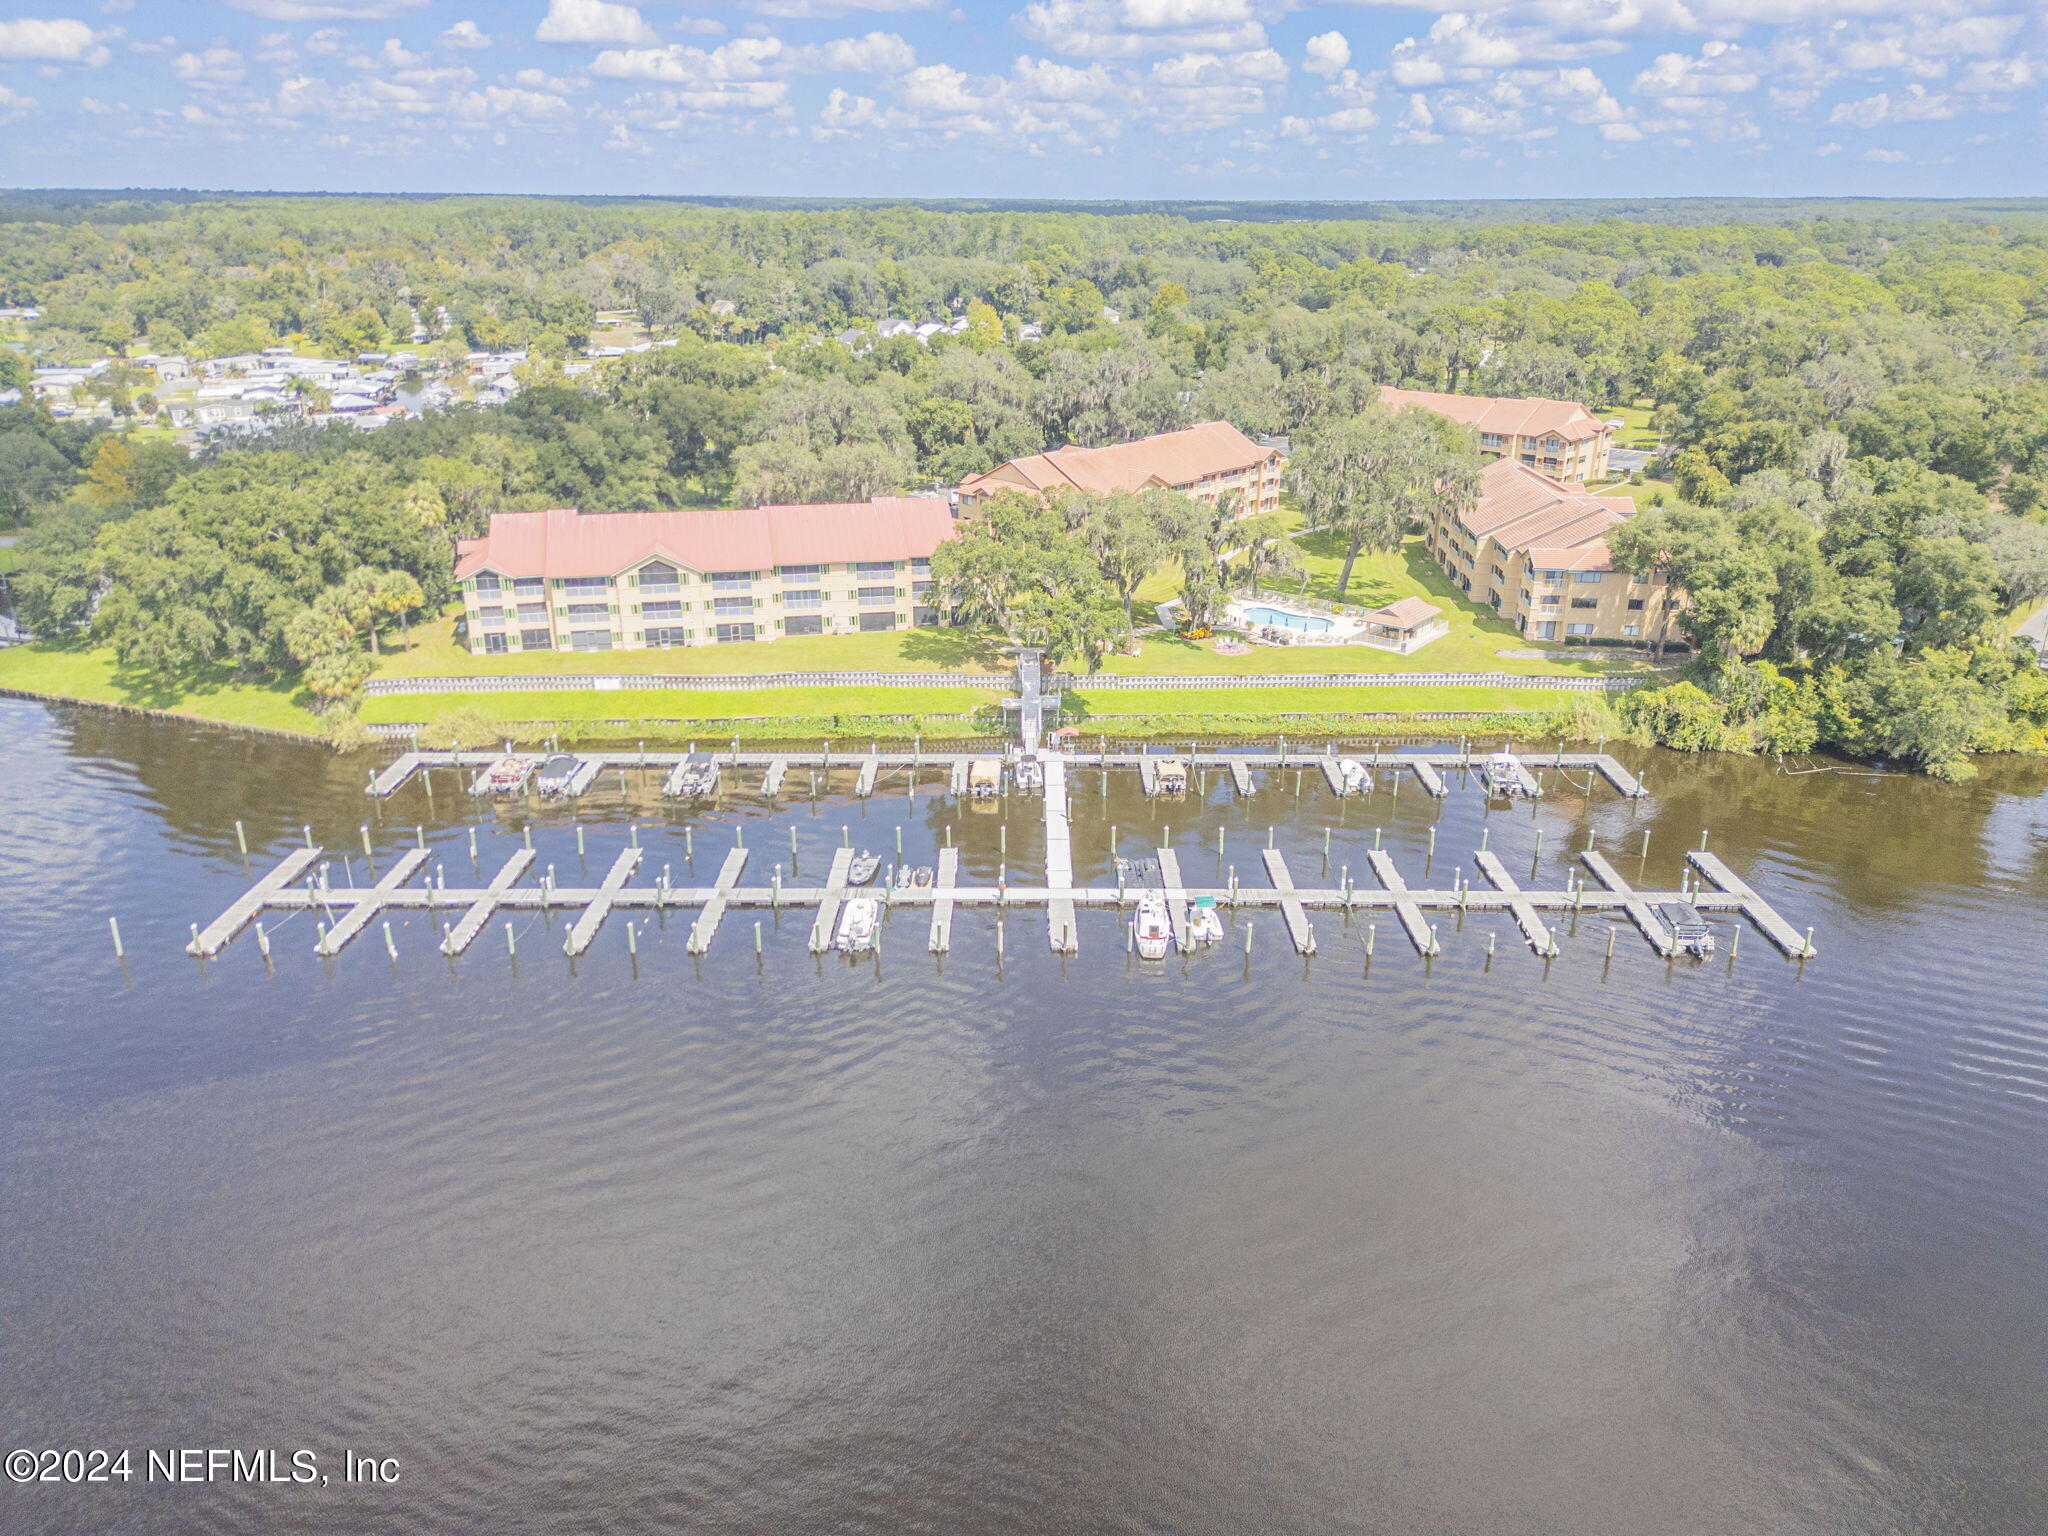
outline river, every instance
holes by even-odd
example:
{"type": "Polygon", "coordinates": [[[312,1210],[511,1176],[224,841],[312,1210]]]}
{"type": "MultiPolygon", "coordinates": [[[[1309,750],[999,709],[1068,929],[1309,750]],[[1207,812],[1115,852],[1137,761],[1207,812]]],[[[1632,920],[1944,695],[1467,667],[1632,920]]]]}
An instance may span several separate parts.
{"type": "MultiPolygon", "coordinates": [[[[1538,808],[1385,791],[1345,803],[1273,775],[1253,800],[1159,807],[1081,776],[1074,804],[1077,876],[1102,879],[1113,822],[1130,852],[1165,824],[1193,874],[1220,830],[1250,868],[1269,826],[1302,875],[1332,855],[1361,873],[1376,828],[1413,879],[1434,821],[1441,865],[1489,840],[1518,874],[1554,886],[1590,834],[1628,875],[1669,886],[1700,834],[1819,946],[1800,966],[1748,932],[1737,959],[1675,964],[1585,918],[1546,967],[1502,919],[1469,917],[1428,966],[1383,922],[1368,966],[1361,921],[1323,915],[1316,958],[1293,956],[1273,915],[1242,945],[1149,966],[1126,958],[1113,917],[1083,915],[1079,955],[1049,954],[1041,917],[1013,913],[999,964],[990,914],[962,912],[943,962],[899,918],[877,962],[806,954],[807,914],[783,913],[756,957],[748,913],[693,959],[673,915],[629,956],[618,917],[573,966],[535,918],[514,960],[495,925],[461,962],[440,959],[424,914],[322,962],[308,916],[282,923],[268,967],[247,937],[203,967],[180,947],[309,827],[336,854],[427,838],[464,871],[471,824],[495,869],[527,812],[480,812],[448,780],[368,801],[359,763],[296,744],[141,718],[0,699],[0,1163],[5,1447],[131,1449],[132,1483],[0,1486],[5,1531],[1241,1533],[2036,1533],[2048,1525],[2048,765],[1995,760],[1968,786],[1848,772],[1785,776],[1770,761],[1632,753],[1656,798],[1640,805],[1556,783],[1538,808]],[[330,1484],[145,1482],[145,1450],[310,1449],[330,1484]],[[395,1460],[396,1482],[343,1483],[345,1453],[395,1460]]],[[[691,820],[700,869],[734,841],[821,860],[845,837],[924,862],[953,826],[966,878],[994,876],[1001,819],[889,781],[864,804],[836,774],[814,800],[794,773],[778,807],[742,794],[691,820]]],[[[684,868],[682,825],[651,776],[533,816],[534,846],[571,881],[579,817],[600,874],[637,820],[650,862],[684,868]]],[[[1009,866],[1032,870],[1042,840],[1028,803],[1010,818],[1009,866]]]]}

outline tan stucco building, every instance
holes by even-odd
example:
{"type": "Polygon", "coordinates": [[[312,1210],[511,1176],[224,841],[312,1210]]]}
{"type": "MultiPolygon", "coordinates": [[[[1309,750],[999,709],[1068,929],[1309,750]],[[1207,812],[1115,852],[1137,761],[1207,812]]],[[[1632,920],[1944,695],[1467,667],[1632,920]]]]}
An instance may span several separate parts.
{"type": "Polygon", "coordinates": [[[1605,535],[1636,512],[1629,497],[1590,495],[1581,487],[1545,475],[1514,460],[1500,458],[1482,471],[1478,501],[1464,511],[1440,511],[1426,533],[1427,549],[1460,588],[1536,640],[1650,644],[1673,639],[1684,594],[1659,575],[1643,582],[1613,567],[1605,535]]]}
{"type": "Polygon", "coordinates": [[[956,527],[947,503],[935,497],[894,497],[853,504],[787,505],[731,510],[582,514],[572,510],[496,514],[486,537],[460,542],[455,573],[463,592],[468,648],[479,656],[554,650],[594,651],[741,642],[788,636],[866,632],[940,623],[929,567],[930,556],[956,527]]]}
{"type": "Polygon", "coordinates": [[[958,490],[963,513],[1004,490],[1034,494],[1134,492],[1157,488],[1171,489],[1211,504],[1227,493],[1236,493],[1241,517],[1276,510],[1285,456],[1279,447],[1259,444],[1228,422],[1215,421],[1102,448],[1066,447],[1013,460],[963,481],[958,490]]]}
{"type": "Polygon", "coordinates": [[[1546,399],[1468,396],[1381,386],[1378,398],[1389,410],[1426,409],[1475,429],[1482,456],[1513,461],[1553,477],[1586,484],[1609,477],[1608,452],[1623,422],[1597,419],[1582,403],[1546,399]]]}

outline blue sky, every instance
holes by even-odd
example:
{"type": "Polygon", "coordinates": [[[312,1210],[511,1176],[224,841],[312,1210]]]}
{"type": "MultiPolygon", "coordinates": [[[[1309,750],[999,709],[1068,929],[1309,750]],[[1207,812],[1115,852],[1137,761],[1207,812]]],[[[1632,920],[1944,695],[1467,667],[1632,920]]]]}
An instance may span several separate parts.
{"type": "Polygon", "coordinates": [[[1263,0],[646,0],[10,0],[0,24],[0,184],[315,190],[942,196],[1352,198],[1725,194],[2028,195],[2048,193],[2048,13],[2039,0],[1372,0],[1339,5],[1263,0]]]}

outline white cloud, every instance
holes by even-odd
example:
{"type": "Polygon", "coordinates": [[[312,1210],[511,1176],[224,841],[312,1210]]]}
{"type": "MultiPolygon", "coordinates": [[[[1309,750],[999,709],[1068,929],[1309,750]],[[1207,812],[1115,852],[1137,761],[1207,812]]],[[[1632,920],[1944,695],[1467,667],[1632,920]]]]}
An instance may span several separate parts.
{"type": "Polygon", "coordinates": [[[1033,0],[1013,19],[1018,31],[1058,53],[1091,58],[1128,58],[1195,51],[1229,53],[1263,49],[1267,42],[1265,29],[1252,17],[1248,0],[1033,0]]]}
{"type": "Polygon", "coordinates": [[[80,64],[98,68],[111,56],[89,25],[73,18],[25,19],[0,22],[0,59],[80,64]]]}
{"type": "Polygon", "coordinates": [[[939,0],[754,0],[752,8],[764,14],[784,19],[807,19],[828,18],[867,13],[888,14],[938,9],[939,0]]]}
{"type": "Polygon", "coordinates": [[[417,10],[426,4],[428,0],[224,0],[230,6],[270,20],[288,22],[368,20],[382,20],[417,10]]]}
{"type": "Polygon", "coordinates": [[[1911,158],[1907,153],[1894,149],[1873,148],[1864,151],[1862,158],[1875,163],[1886,164],[1897,164],[1906,162],[1911,158]]]}
{"type": "Polygon", "coordinates": [[[443,47],[467,49],[486,49],[492,46],[492,40],[483,33],[473,19],[463,19],[455,23],[439,35],[437,42],[443,47]]]}
{"type": "MultiPolygon", "coordinates": [[[[24,96],[4,85],[0,85],[0,121],[4,121],[23,115],[38,106],[35,99],[24,96]]],[[[82,98],[81,106],[91,102],[92,98],[82,98]]],[[[89,112],[93,106],[87,106],[89,112]]]]}
{"type": "Polygon", "coordinates": [[[571,93],[586,88],[588,82],[580,77],[552,75],[538,68],[526,68],[518,71],[513,77],[514,84],[530,89],[547,91],[558,94],[571,93]]]}
{"type": "Polygon", "coordinates": [[[1351,49],[1348,40],[1339,32],[1333,30],[1310,37],[1305,44],[1303,72],[1328,78],[1334,77],[1351,62],[1351,49]]]}
{"type": "Polygon", "coordinates": [[[1964,110],[1964,105],[1948,94],[1931,92],[1915,81],[1896,97],[1888,93],[1880,93],[1865,99],[1837,104],[1829,114],[1828,122],[1868,129],[1887,123],[1948,120],[1964,110]]]}
{"type": "Polygon", "coordinates": [[[231,48],[217,44],[200,53],[185,52],[172,61],[172,70],[182,82],[201,88],[218,87],[238,83],[245,78],[247,72],[242,54],[231,48]]]}
{"type": "Polygon", "coordinates": [[[1741,46],[1719,39],[1705,43],[1696,57],[1675,52],[1658,55],[1651,65],[1636,76],[1633,86],[1635,93],[1662,98],[1690,98],[1742,94],[1756,89],[1761,80],[1741,46]]]}
{"type": "Polygon", "coordinates": [[[843,38],[788,51],[787,60],[790,67],[813,72],[837,71],[896,75],[905,73],[916,66],[916,51],[898,34],[872,31],[859,38],[843,38]]]}
{"type": "Polygon", "coordinates": [[[612,0],[549,0],[548,12],[538,25],[534,34],[537,40],[546,43],[597,46],[611,44],[640,45],[658,43],[657,35],[638,10],[631,5],[616,3],[612,0]]]}
{"type": "Polygon", "coordinates": [[[347,35],[338,28],[322,28],[307,36],[304,46],[308,54],[318,56],[329,56],[339,53],[348,41],[347,35]]]}
{"type": "Polygon", "coordinates": [[[769,72],[767,65],[778,60],[785,48],[778,38],[742,37],[708,51],[679,43],[662,47],[604,51],[591,63],[591,73],[605,78],[638,79],[695,86],[704,86],[763,79],[769,72]]]}
{"type": "Polygon", "coordinates": [[[1083,68],[1061,64],[1054,61],[1020,56],[1013,62],[1012,77],[1020,91],[1034,100],[1046,102],[1090,102],[1103,100],[1118,89],[1117,82],[1100,62],[1083,68]]]}

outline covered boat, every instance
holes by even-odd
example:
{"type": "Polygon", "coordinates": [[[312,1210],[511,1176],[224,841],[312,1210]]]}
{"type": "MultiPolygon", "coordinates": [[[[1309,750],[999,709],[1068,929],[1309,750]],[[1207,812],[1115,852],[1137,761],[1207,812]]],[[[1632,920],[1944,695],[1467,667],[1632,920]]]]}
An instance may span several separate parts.
{"type": "Polygon", "coordinates": [[[834,938],[835,949],[843,953],[866,953],[875,947],[880,911],[878,902],[872,897],[863,896],[848,899],[841,908],[834,938]]]}
{"type": "Polygon", "coordinates": [[[849,865],[847,878],[850,884],[865,885],[873,880],[879,868],[880,857],[864,850],[849,865]]]}
{"type": "Polygon", "coordinates": [[[1024,791],[1042,790],[1044,782],[1044,770],[1042,764],[1034,757],[1023,757],[1016,762],[1013,768],[1014,781],[1017,788],[1024,791]]]}
{"type": "Polygon", "coordinates": [[[1653,910],[1665,929],[1676,952],[1703,959],[1714,953],[1716,945],[1712,929],[1697,908],[1686,902],[1673,901],[1656,904],[1653,910]]]}
{"type": "Polygon", "coordinates": [[[582,763],[574,754],[554,753],[542,761],[535,775],[535,786],[543,796],[554,797],[570,793],[582,763]]]}
{"type": "Polygon", "coordinates": [[[1180,794],[1186,792],[1189,782],[1187,764],[1182,760],[1175,757],[1161,760],[1157,768],[1157,781],[1160,794],[1180,794]]]}
{"type": "Polygon", "coordinates": [[[1210,896],[1195,897],[1189,910],[1189,940],[1191,944],[1202,945],[1220,943],[1224,936],[1216,899],[1210,896]]]}
{"type": "Polygon", "coordinates": [[[1002,764],[998,758],[974,759],[970,765],[968,775],[968,791],[970,798],[980,800],[994,798],[1000,794],[1002,778],[1002,764]]]}
{"type": "Polygon", "coordinates": [[[1172,935],[1166,903],[1162,896],[1148,895],[1140,898],[1134,921],[1135,946],[1142,959],[1157,960],[1165,958],[1171,943],[1172,935]]]}
{"type": "Polygon", "coordinates": [[[1512,797],[1524,794],[1525,788],[1520,767],[1512,753],[1502,751],[1491,754],[1482,766],[1481,772],[1483,784],[1489,795],[1500,797],[1512,797]]]}

